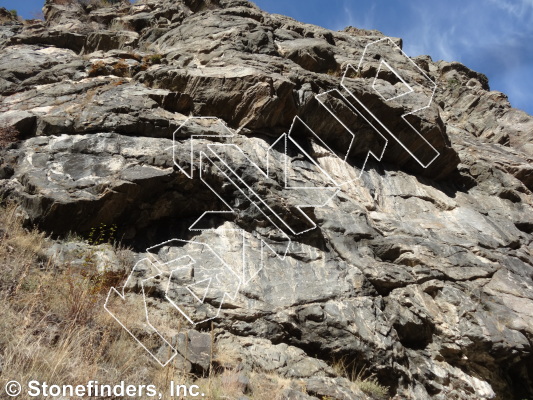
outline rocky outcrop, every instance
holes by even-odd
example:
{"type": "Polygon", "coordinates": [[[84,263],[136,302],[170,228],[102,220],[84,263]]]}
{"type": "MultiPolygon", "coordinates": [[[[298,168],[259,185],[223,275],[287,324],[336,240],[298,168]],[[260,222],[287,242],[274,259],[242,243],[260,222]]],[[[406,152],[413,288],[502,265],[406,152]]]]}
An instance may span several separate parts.
{"type": "MultiPolygon", "coordinates": [[[[262,11],[246,0],[149,0],[100,8],[73,1],[46,1],[46,23],[3,22],[0,28],[0,126],[14,126],[24,139],[1,150],[0,194],[20,203],[29,222],[60,238],[72,231],[84,235],[101,223],[118,225],[120,237],[135,249],[137,261],[147,257],[164,266],[176,251],[191,251],[207,269],[214,268],[208,254],[184,243],[146,252],[147,248],[173,238],[210,243],[213,232],[187,230],[205,212],[232,206],[235,213],[220,220],[210,219],[213,228],[242,229],[254,237],[269,236],[266,219],[238,187],[229,185],[221,162],[200,166],[190,165],[190,135],[218,129],[214,126],[184,124],[189,116],[221,118],[235,132],[231,142],[257,163],[247,163],[229,148],[220,156],[239,172],[244,184],[262,194],[270,206],[298,226],[304,223],[297,207],[304,202],[318,204],[318,193],[289,193],[283,185],[284,155],[275,145],[282,132],[294,132],[316,164],[305,159],[301,150],[289,151],[289,176],[321,188],[329,183],[316,166],[349,183],[325,206],[305,211],[318,228],[294,237],[284,260],[274,256],[222,309],[214,297],[197,310],[178,287],[169,291],[191,315],[213,316],[219,365],[230,365],[245,374],[255,370],[277,373],[308,388],[306,396],[291,386],[282,398],[366,399],[371,397],[331,366],[341,359],[356,373],[363,369],[389,388],[389,396],[399,399],[522,399],[533,395],[533,117],[511,107],[503,93],[491,91],[486,77],[456,62],[433,62],[427,55],[412,61],[437,85],[433,103],[407,118],[431,147],[425,148],[401,120],[410,110],[402,96],[403,84],[375,58],[353,75],[343,73],[360,60],[367,45],[384,37],[378,32],[350,28],[337,33],[262,11]],[[390,122],[391,132],[381,131],[382,139],[338,94],[327,98],[336,118],[315,97],[334,90],[356,93],[380,120],[390,122]],[[346,163],[333,155],[347,150],[344,122],[356,134],[346,163]],[[297,115],[322,141],[290,127],[297,115]],[[204,173],[205,183],[187,178],[177,166],[204,173]],[[394,103],[368,90],[370,85],[400,99],[394,103]],[[380,161],[366,155],[383,148],[383,139],[389,142],[380,161]],[[269,177],[262,179],[257,167],[265,168],[269,159],[269,177]],[[429,164],[429,150],[439,155],[429,164]],[[236,356],[225,361],[222,353],[236,356]],[[392,135],[402,136],[403,145],[392,135]]],[[[174,343],[195,342],[199,350],[176,358],[192,372],[208,369],[202,335],[193,329],[187,336],[173,332],[174,343]]],[[[416,80],[411,63],[391,49],[386,55],[402,75],[416,80]]],[[[164,315],[172,310],[159,283],[149,287],[158,311],[164,315]]],[[[203,272],[190,267],[179,278],[182,284],[195,284],[203,272]]],[[[139,269],[137,279],[129,281],[132,296],[140,296],[139,284],[151,271],[139,269]]],[[[222,244],[234,264],[239,258],[230,233],[222,244]]],[[[50,259],[61,259],[80,243],[50,250],[50,259]]],[[[252,246],[247,257],[259,264],[261,250],[252,246]]],[[[233,281],[221,281],[221,291],[232,291],[233,281]]],[[[103,248],[102,263],[114,258],[103,248]]],[[[278,236],[272,239],[276,246],[284,245],[278,236]]]]}

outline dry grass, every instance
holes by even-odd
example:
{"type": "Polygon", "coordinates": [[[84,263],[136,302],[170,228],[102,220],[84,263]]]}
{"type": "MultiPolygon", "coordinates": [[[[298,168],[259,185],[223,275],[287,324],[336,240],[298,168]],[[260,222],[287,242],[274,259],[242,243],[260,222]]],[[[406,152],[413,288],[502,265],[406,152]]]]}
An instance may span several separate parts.
{"type": "Polygon", "coordinates": [[[54,267],[48,262],[44,252],[48,240],[40,231],[24,229],[15,205],[0,208],[0,300],[2,304],[0,315],[0,359],[3,367],[0,371],[0,387],[13,378],[25,383],[33,379],[59,384],[86,384],[90,379],[113,384],[123,380],[133,383],[145,383],[157,380],[161,372],[154,362],[103,308],[109,287],[116,284],[121,277],[99,274],[95,270],[79,271],[68,266],[54,267]]]}
{"type": "Polygon", "coordinates": [[[11,126],[0,126],[0,149],[3,149],[19,140],[20,134],[18,130],[15,127],[11,126]]]}
{"type": "Polygon", "coordinates": [[[90,67],[88,71],[88,77],[107,76],[112,75],[123,78],[131,77],[132,73],[130,66],[127,63],[125,59],[121,59],[113,64],[107,64],[103,61],[100,60],[93,63],[90,67]]]}
{"type": "MultiPolygon", "coordinates": [[[[23,228],[21,217],[15,205],[0,206],[0,301],[2,305],[0,315],[0,388],[13,379],[25,383],[35,380],[53,385],[85,385],[91,380],[104,384],[114,385],[122,382],[135,385],[154,385],[161,391],[163,400],[171,400],[169,388],[171,383],[182,385],[197,385],[205,400],[236,399],[245,394],[253,400],[282,400],[284,390],[290,386],[290,380],[271,374],[256,372],[245,374],[234,369],[241,356],[229,350],[222,352],[214,348],[214,335],[212,341],[213,366],[206,377],[195,376],[171,364],[162,369],[103,308],[110,286],[119,286],[126,276],[96,272],[96,267],[88,264],[75,268],[68,265],[53,265],[48,259],[45,250],[51,242],[41,231],[23,228]]],[[[170,336],[191,326],[161,315],[162,320],[154,320],[158,327],[166,327],[170,336]]],[[[125,323],[134,331],[143,329],[143,315],[137,315],[130,309],[124,309],[125,323]]],[[[129,308],[140,309],[128,303],[129,308]]],[[[176,396],[171,399],[189,398],[176,396]]],[[[143,302],[139,295],[137,301],[143,302]]]]}
{"type": "Polygon", "coordinates": [[[109,74],[107,69],[107,65],[102,61],[96,61],[96,62],[92,64],[88,71],[88,76],[91,77],[104,76],[109,74]]]}
{"type": "Polygon", "coordinates": [[[291,381],[276,374],[252,373],[250,380],[251,391],[252,391],[254,400],[283,400],[283,392],[291,386],[291,381]]]}
{"type": "Polygon", "coordinates": [[[113,65],[112,70],[113,75],[120,77],[130,77],[131,75],[130,67],[128,65],[123,58],[113,65]]]}
{"type": "MultiPolygon", "coordinates": [[[[282,377],[273,373],[255,372],[246,375],[234,369],[226,369],[221,373],[217,374],[213,374],[206,378],[200,379],[195,382],[204,391],[206,399],[213,400],[230,400],[237,399],[245,395],[253,400],[285,400],[284,391],[291,387],[291,380],[282,377]]],[[[303,387],[298,388],[304,393],[303,387]]]]}
{"type": "MultiPolygon", "coordinates": [[[[45,250],[51,241],[41,232],[24,228],[17,207],[12,204],[0,208],[0,324],[0,388],[13,378],[23,383],[35,380],[56,385],[85,385],[90,380],[112,385],[124,382],[135,385],[152,384],[162,391],[163,399],[170,399],[169,387],[171,382],[182,385],[197,384],[207,400],[221,398],[230,387],[223,378],[215,377],[200,379],[172,365],[161,368],[103,308],[110,286],[120,286],[126,275],[98,273],[95,267],[85,263],[82,269],[67,265],[55,266],[48,260],[45,250]]],[[[123,310],[128,319],[124,322],[135,329],[143,329],[142,318],[129,310],[123,310]]],[[[180,320],[154,321],[159,326],[166,326],[173,335],[182,329],[180,320]]],[[[191,327],[183,324],[184,330],[191,327]]]]}
{"type": "Polygon", "coordinates": [[[352,382],[353,388],[361,391],[377,400],[385,400],[390,398],[389,393],[389,388],[380,384],[376,377],[372,374],[364,367],[357,369],[355,363],[344,359],[342,359],[335,362],[332,366],[336,374],[336,375],[344,377],[352,382]]]}
{"type": "Polygon", "coordinates": [[[199,380],[198,385],[204,389],[207,397],[211,400],[236,399],[244,395],[245,389],[239,381],[239,375],[237,372],[230,370],[225,370],[222,374],[199,380]]]}
{"type": "Polygon", "coordinates": [[[114,19],[109,26],[108,29],[112,31],[135,31],[135,30],[131,24],[125,21],[123,21],[119,19],[114,19]]]}

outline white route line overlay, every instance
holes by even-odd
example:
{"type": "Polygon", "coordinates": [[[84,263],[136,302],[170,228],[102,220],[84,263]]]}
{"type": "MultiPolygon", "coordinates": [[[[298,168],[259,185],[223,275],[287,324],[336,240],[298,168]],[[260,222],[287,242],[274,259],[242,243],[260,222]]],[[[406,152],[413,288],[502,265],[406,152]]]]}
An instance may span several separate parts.
{"type": "MultiPolygon", "coordinates": [[[[150,321],[145,291],[145,283],[151,280],[163,278],[168,274],[166,281],[165,298],[193,326],[219,317],[225,298],[235,300],[241,287],[249,283],[264,267],[265,251],[268,250],[281,260],[285,260],[291,244],[291,239],[279,225],[264,211],[264,207],[280,221],[295,237],[316,228],[316,223],[301,210],[306,207],[325,207],[345,185],[354,181],[339,183],[308,154],[292,135],[296,123],[302,124],[322,147],[346,164],[354,143],[355,134],[322,99],[329,94],[334,93],[342,98],[348,106],[368,123],[383,140],[384,144],[380,154],[376,154],[370,149],[367,154],[359,178],[365,169],[369,156],[381,162],[389,142],[376,126],[375,122],[395,139],[422,167],[427,168],[441,154],[404,118],[430,106],[437,88],[436,84],[389,38],[383,38],[367,45],[359,62],[358,68],[359,72],[369,48],[381,42],[387,41],[398,49],[407,60],[434,86],[428,105],[402,115],[403,120],[438,154],[428,163],[424,164],[349,90],[345,83],[350,68],[354,69],[350,63],[347,67],[340,85],[366,112],[371,118],[364,115],[339,90],[335,89],[315,96],[316,100],[332,115],[352,137],[344,159],[339,158],[315,132],[298,117],[294,119],[288,134],[281,135],[267,150],[266,173],[243,152],[241,148],[233,144],[208,144],[206,150],[210,155],[203,151],[196,152],[199,160],[195,160],[195,141],[201,138],[219,138],[230,139],[235,137],[235,133],[221,120],[215,117],[190,117],[174,132],[172,149],[174,163],[189,179],[193,179],[195,163],[199,166],[199,178],[217,197],[227,209],[205,211],[188,229],[192,231],[211,231],[219,235],[223,232],[230,231],[238,232],[242,239],[242,270],[237,273],[207,243],[177,239],[172,239],[148,248],[146,252],[177,242],[186,245],[201,245],[208,249],[217,261],[224,266],[224,271],[234,278],[235,288],[231,293],[225,292],[215,315],[209,318],[195,322],[188,313],[169,296],[170,284],[175,273],[196,263],[196,259],[186,254],[162,264],[154,256],[140,260],[134,267],[120,291],[113,287],[109,291],[104,307],[119,324],[163,367],[169,364],[178,354],[178,350],[156,328],[150,321]],[[297,232],[280,217],[238,174],[223,158],[218,149],[230,149],[240,153],[243,158],[263,176],[268,179],[270,175],[270,158],[275,146],[283,139],[285,147],[283,167],[284,190],[319,190],[333,192],[326,200],[318,204],[301,204],[296,207],[307,222],[311,224],[311,228],[297,232]],[[262,238],[254,237],[260,241],[260,264],[255,270],[246,266],[246,231],[239,229],[210,228],[206,229],[197,227],[200,221],[213,214],[235,214],[236,212],[204,178],[202,173],[205,162],[215,168],[256,207],[286,241],[286,245],[282,254],[262,238]],[[114,296],[125,302],[127,286],[142,263],[147,263],[156,272],[140,281],[146,323],[170,350],[170,354],[163,356],[153,353],[109,308],[110,301],[114,296]],[[300,187],[290,186],[288,182],[289,157],[287,148],[289,142],[298,148],[326,179],[332,186],[316,187],[300,187]],[[176,136],[189,122],[202,120],[220,123],[224,130],[224,134],[194,134],[190,136],[190,171],[185,170],[177,161],[177,146],[181,144],[176,136]],[[216,159],[236,178],[236,182],[212,160],[210,156],[216,159]],[[167,267],[175,263],[181,264],[174,269],[167,267]],[[169,274],[163,271],[165,266],[170,270],[169,274]],[[188,260],[187,264],[183,265],[178,262],[188,260]]],[[[414,90],[386,60],[382,59],[371,88],[387,102],[414,93],[414,90]],[[376,83],[383,66],[387,68],[408,88],[406,92],[388,99],[376,88],[376,83]]],[[[200,304],[204,304],[208,292],[216,281],[220,284],[219,273],[213,277],[203,279],[185,287],[200,304]],[[193,291],[192,287],[208,281],[207,287],[201,298],[193,291]]]]}
{"type": "MultiPolygon", "coordinates": [[[[375,120],[390,135],[424,168],[428,167],[441,155],[405,117],[416,113],[430,107],[437,89],[437,84],[427,76],[427,74],[410,58],[403,51],[389,36],[370,43],[366,45],[356,71],[360,72],[369,48],[383,42],[388,42],[394,49],[399,51],[406,60],[423,76],[433,89],[427,105],[401,115],[404,122],[409,125],[414,132],[418,135],[419,139],[426,143],[436,154],[429,162],[424,163],[394,134],[388,129],[386,125],[369,110],[363,103],[345,84],[349,69],[356,69],[350,64],[348,65],[341,81],[341,86],[350,96],[356,100],[359,105],[365,109],[375,120]]],[[[395,70],[382,58],[379,69],[373,82],[372,87],[380,97],[388,101],[402,97],[414,93],[413,88],[401,77],[399,73],[395,70]],[[385,64],[402,82],[409,90],[406,92],[387,100],[375,87],[376,80],[383,64],[385,64]]]]}

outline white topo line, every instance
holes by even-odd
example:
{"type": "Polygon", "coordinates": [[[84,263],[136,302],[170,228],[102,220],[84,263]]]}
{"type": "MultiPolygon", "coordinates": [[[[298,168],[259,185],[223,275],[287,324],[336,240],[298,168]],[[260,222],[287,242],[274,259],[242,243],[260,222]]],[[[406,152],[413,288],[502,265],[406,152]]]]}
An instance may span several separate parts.
{"type": "MultiPolygon", "coordinates": [[[[297,124],[301,124],[314,140],[342,163],[347,163],[357,135],[326,102],[326,98],[331,95],[343,100],[350,112],[363,119],[376,133],[381,143],[379,151],[368,150],[359,178],[363,172],[370,156],[381,162],[388,144],[384,132],[391,136],[424,168],[429,167],[440,154],[405,117],[430,107],[437,85],[389,38],[384,38],[366,45],[357,69],[360,74],[371,49],[379,44],[387,44],[400,53],[415,70],[422,75],[432,92],[427,105],[401,115],[403,120],[412,128],[422,142],[436,154],[429,162],[422,161],[354,94],[347,84],[350,69],[356,70],[352,65],[348,65],[340,83],[344,93],[336,89],[317,95],[316,100],[342,126],[349,136],[350,142],[343,158],[339,157],[321,137],[299,118],[295,117],[288,134],[284,133],[267,149],[266,171],[249,158],[239,146],[230,143],[208,144],[196,149],[199,139],[224,139],[229,142],[238,135],[217,117],[190,117],[174,132],[172,151],[174,164],[188,179],[193,179],[195,166],[199,170],[199,180],[214,193],[226,210],[207,210],[191,225],[190,230],[200,232],[211,231],[223,240],[221,234],[232,231],[239,241],[232,244],[243,249],[239,259],[242,268],[236,269],[214,250],[215,246],[203,242],[172,239],[147,249],[150,256],[136,264],[122,289],[111,288],[104,307],[114,318],[160,365],[164,366],[171,362],[178,353],[178,349],[151,322],[144,286],[149,282],[160,281],[165,282],[164,299],[192,325],[204,323],[218,317],[225,302],[236,301],[240,289],[251,282],[263,268],[267,252],[281,260],[285,260],[291,244],[291,235],[296,236],[315,229],[318,225],[302,210],[307,207],[325,207],[345,185],[354,181],[342,182],[337,180],[306,152],[293,134],[297,124]],[[215,215],[237,215],[238,211],[222,198],[218,188],[213,188],[204,174],[207,169],[215,169],[226,182],[232,185],[262,214],[278,237],[284,238],[285,245],[281,251],[262,237],[248,238],[259,242],[260,265],[248,264],[246,232],[241,229],[201,228],[199,224],[215,215]],[[292,226],[270,206],[268,201],[249,185],[227,159],[228,152],[238,156],[262,179],[270,179],[272,159],[279,144],[284,145],[283,163],[283,191],[302,192],[301,198],[310,199],[304,195],[309,189],[322,196],[322,200],[296,205],[300,217],[311,227],[307,229],[296,229],[292,226]],[[210,264],[223,266],[214,276],[200,276],[194,283],[184,286],[198,304],[205,304],[209,299],[209,294],[220,285],[224,286],[213,316],[198,319],[172,298],[169,291],[174,277],[182,270],[198,267],[200,261],[185,253],[163,264],[152,252],[169,246],[179,248],[186,249],[190,246],[202,246],[210,264]],[[145,345],[111,307],[111,299],[119,299],[128,306],[126,288],[143,265],[153,271],[150,276],[141,280],[140,284],[143,301],[145,323],[170,351],[165,354],[153,351],[145,345]],[[324,186],[294,186],[289,183],[290,159],[288,152],[288,144],[295,147],[323,178],[324,186]],[[213,133],[195,133],[189,136],[189,146],[178,136],[191,126],[194,133],[206,122],[209,126],[205,129],[219,128],[213,133]],[[180,149],[187,149],[190,168],[184,168],[180,163],[183,153],[180,149]],[[194,286],[202,286],[203,293],[199,294],[194,290],[194,286]],[[356,104],[350,102],[349,98],[355,99],[356,104]]],[[[410,83],[393,68],[390,61],[382,57],[371,87],[386,103],[418,93],[415,89],[423,85],[410,83]],[[379,74],[386,69],[392,72],[407,90],[403,93],[389,98],[380,92],[377,84],[379,74]]],[[[227,241],[221,240],[221,247],[228,246],[227,241]]]]}

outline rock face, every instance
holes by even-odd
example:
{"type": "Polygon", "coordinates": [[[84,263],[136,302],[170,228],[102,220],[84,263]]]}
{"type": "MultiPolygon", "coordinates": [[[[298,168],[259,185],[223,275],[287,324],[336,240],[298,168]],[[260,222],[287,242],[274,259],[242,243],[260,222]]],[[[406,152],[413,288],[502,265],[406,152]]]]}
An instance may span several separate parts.
{"type": "MultiPolygon", "coordinates": [[[[243,370],[275,371],[290,379],[304,379],[308,395],[286,389],[285,398],[370,399],[330,366],[337,360],[347,360],[354,370],[365,368],[398,399],[522,399],[533,395],[533,117],[511,107],[504,94],[490,90],[486,77],[456,62],[433,62],[428,56],[405,60],[392,44],[380,50],[401,74],[414,82],[424,76],[437,84],[433,101],[405,119],[421,134],[416,137],[401,118],[413,110],[405,101],[402,82],[375,57],[353,74],[348,73],[365,54],[365,46],[384,38],[379,32],[350,28],[337,33],[264,12],[245,0],[145,0],[131,5],[120,2],[104,9],[77,2],[47,0],[43,10],[47,22],[19,22],[0,15],[0,126],[15,126],[23,139],[0,152],[0,194],[21,203],[29,222],[59,237],[73,231],[83,234],[102,223],[117,224],[122,238],[136,249],[139,260],[150,256],[155,266],[169,263],[176,254],[194,253],[204,269],[189,266],[169,291],[192,316],[212,316],[219,348],[237,354],[243,370]],[[291,235],[284,260],[272,253],[263,265],[259,247],[249,248],[248,263],[261,266],[221,308],[219,295],[208,296],[199,309],[178,285],[196,285],[215,268],[206,253],[184,243],[144,250],[172,238],[212,244],[233,265],[238,264],[237,228],[254,238],[269,237],[274,249],[286,244],[267,227],[269,220],[243,188],[262,196],[275,215],[283,215],[292,227],[318,226],[301,235],[291,235]],[[209,137],[202,142],[205,163],[190,165],[190,136],[218,130],[216,124],[192,123],[188,117],[216,117],[225,122],[234,147],[217,147],[218,160],[208,151],[221,140],[209,137]],[[319,205],[319,192],[285,189],[282,177],[314,187],[329,186],[321,171],[327,171],[334,180],[347,182],[326,206],[307,209],[304,219],[297,206],[304,203],[319,205]],[[213,229],[231,229],[222,235],[188,229],[205,211],[222,210],[226,205],[235,212],[222,218],[203,218],[213,229]],[[379,134],[353,109],[357,104],[347,94],[348,89],[391,129],[379,134]],[[303,146],[285,155],[277,140],[284,131],[295,135],[303,146]],[[296,116],[320,138],[291,126],[296,116]],[[235,171],[244,180],[233,187],[226,171],[235,171]],[[196,172],[191,180],[178,167],[196,172]],[[389,99],[368,90],[377,86],[389,99]],[[266,169],[270,169],[263,179],[257,168],[266,169]],[[346,126],[356,135],[351,143],[346,126]],[[336,119],[323,104],[335,110],[336,119]]],[[[160,286],[152,282],[151,292],[159,313],[172,307],[162,300],[160,286]]],[[[192,370],[209,365],[201,351],[193,359],[180,358],[192,370]]],[[[173,342],[203,342],[194,329],[188,339],[176,334],[173,342]]],[[[220,292],[230,292],[235,281],[220,279],[220,292]]],[[[150,271],[135,270],[137,281],[129,281],[132,290],[150,271]]],[[[424,97],[410,99],[423,105],[424,97]]]]}

